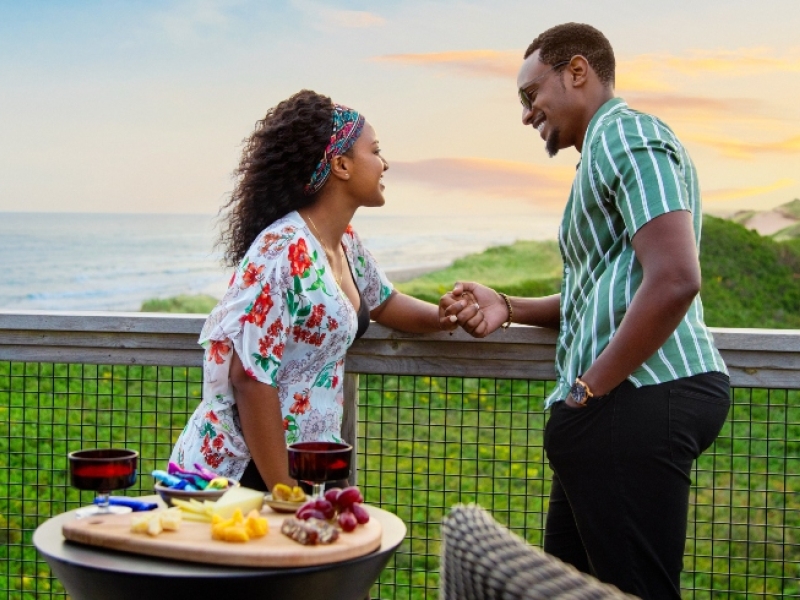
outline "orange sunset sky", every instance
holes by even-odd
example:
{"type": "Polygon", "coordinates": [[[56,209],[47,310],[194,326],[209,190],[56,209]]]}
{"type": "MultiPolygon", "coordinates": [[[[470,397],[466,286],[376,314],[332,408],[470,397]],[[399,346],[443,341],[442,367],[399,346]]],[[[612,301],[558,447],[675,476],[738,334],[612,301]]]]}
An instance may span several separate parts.
{"type": "Polygon", "coordinates": [[[498,214],[557,216],[565,203],[578,155],[573,149],[548,159],[537,131],[522,126],[514,81],[525,48],[540,30],[565,21],[587,22],[603,30],[615,48],[618,63],[616,93],[636,108],[662,116],[686,143],[698,167],[707,213],[726,214],[742,208],[767,209],[800,196],[800,5],[797,0],[629,2],[599,0],[563,2],[437,2],[197,1],[135,2],[77,1],[67,2],[0,2],[0,211],[188,213],[214,214],[230,189],[241,141],[267,109],[300,88],[312,88],[363,112],[377,130],[388,163],[385,215],[498,214]]]}

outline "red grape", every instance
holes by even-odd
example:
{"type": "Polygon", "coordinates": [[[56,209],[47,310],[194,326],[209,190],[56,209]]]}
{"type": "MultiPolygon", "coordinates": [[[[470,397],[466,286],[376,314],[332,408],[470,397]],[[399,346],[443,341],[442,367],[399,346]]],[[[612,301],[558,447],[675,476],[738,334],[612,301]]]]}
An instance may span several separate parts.
{"type": "Polygon", "coordinates": [[[359,503],[363,502],[363,497],[357,486],[351,486],[342,490],[337,496],[336,503],[340,511],[345,510],[355,503],[359,503]]]}
{"type": "Polygon", "coordinates": [[[303,520],[307,520],[310,518],[318,518],[324,520],[326,518],[323,512],[316,508],[315,501],[311,500],[313,501],[308,502],[299,508],[295,513],[297,518],[303,520]]]}
{"type": "Polygon", "coordinates": [[[364,524],[368,522],[370,518],[369,514],[365,508],[359,503],[354,503],[356,504],[351,505],[350,510],[356,519],[359,524],[364,524]]]}
{"type": "Polygon", "coordinates": [[[336,500],[338,495],[342,488],[334,487],[326,491],[324,495],[325,499],[329,501],[332,505],[336,506],[336,500]]]}
{"type": "Polygon", "coordinates": [[[331,502],[324,498],[319,498],[314,501],[314,508],[319,511],[323,514],[325,519],[331,519],[335,516],[336,512],[334,507],[331,502]]]}
{"type": "Polygon", "coordinates": [[[357,519],[353,513],[349,511],[344,511],[339,514],[338,523],[342,530],[346,532],[351,532],[357,527],[358,523],[357,519]]]}

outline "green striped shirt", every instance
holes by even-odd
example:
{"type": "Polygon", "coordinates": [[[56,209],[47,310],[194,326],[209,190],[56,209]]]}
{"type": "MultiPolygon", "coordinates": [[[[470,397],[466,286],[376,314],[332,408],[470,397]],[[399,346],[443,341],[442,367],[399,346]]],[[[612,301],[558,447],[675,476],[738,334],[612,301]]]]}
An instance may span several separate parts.
{"type": "MultiPolygon", "coordinates": [[[[635,233],[649,221],[667,212],[685,210],[692,212],[696,243],[699,249],[702,218],[700,193],[695,168],[686,150],[669,127],[655,117],[632,110],[622,99],[616,98],[604,103],[589,124],[578,167],[559,232],[559,243],[564,263],[561,293],[561,326],[556,355],[557,386],[545,405],[565,399],[575,378],[586,371],[606,347],[618,328],[642,280],[643,271],[635,256],[631,241],[635,233]]],[[[659,350],[627,378],[637,387],[656,384],[711,371],[728,372],[714,344],[712,336],[704,323],[702,303],[698,294],[675,331],[659,350]]]]}

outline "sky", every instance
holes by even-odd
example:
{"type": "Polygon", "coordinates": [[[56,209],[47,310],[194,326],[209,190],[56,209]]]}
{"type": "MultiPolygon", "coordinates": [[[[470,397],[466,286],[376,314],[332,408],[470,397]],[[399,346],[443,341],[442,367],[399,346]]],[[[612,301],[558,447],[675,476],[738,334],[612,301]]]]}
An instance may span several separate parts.
{"type": "Polygon", "coordinates": [[[706,212],[723,215],[742,209],[766,210],[800,197],[800,6],[796,0],[675,0],[671,2],[599,0],[547,2],[500,0],[478,2],[421,0],[329,2],[305,0],[38,1],[0,0],[0,211],[215,214],[230,192],[242,142],[270,107],[302,88],[314,89],[362,112],[375,128],[390,169],[386,176],[387,215],[499,214],[554,217],[563,209],[579,154],[570,148],[549,159],[537,131],[522,125],[515,83],[524,50],[537,34],[558,23],[576,21],[595,25],[611,40],[617,58],[617,94],[638,109],[658,115],[670,125],[687,146],[698,168],[706,212]]]}

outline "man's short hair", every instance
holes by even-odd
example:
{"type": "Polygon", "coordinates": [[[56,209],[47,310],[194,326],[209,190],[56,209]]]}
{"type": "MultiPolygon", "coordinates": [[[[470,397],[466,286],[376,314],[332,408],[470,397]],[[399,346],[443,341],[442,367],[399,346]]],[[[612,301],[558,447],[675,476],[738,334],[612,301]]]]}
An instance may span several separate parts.
{"type": "Polygon", "coordinates": [[[603,84],[607,86],[613,86],[615,79],[615,59],[613,49],[607,38],[597,29],[589,25],[571,22],[552,27],[535,38],[526,50],[524,57],[525,59],[539,49],[539,61],[549,65],[554,65],[563,61],[569,61],[575,54],[584,56],[603,84]]]}

